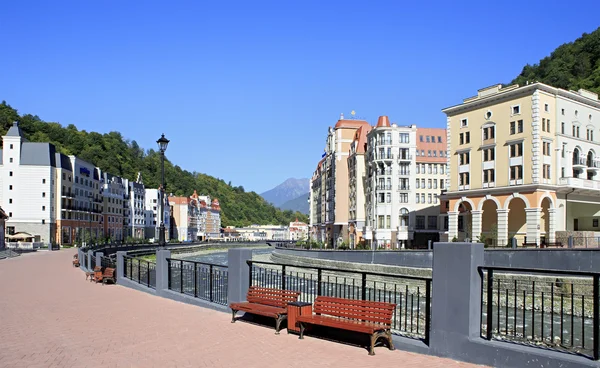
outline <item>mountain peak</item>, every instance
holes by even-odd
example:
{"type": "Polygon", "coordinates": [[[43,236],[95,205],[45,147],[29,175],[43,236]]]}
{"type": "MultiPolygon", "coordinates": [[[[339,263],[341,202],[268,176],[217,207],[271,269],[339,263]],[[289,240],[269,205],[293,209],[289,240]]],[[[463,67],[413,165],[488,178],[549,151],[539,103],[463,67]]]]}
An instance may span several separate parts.
{"type": "Polygon", "coordinates": [[[266,201],[271,203],[276,206],[279,206],[288,201],[295,199],[309,191],[309,178],[289,178],[272,189],[260,194],[266,201]]]}

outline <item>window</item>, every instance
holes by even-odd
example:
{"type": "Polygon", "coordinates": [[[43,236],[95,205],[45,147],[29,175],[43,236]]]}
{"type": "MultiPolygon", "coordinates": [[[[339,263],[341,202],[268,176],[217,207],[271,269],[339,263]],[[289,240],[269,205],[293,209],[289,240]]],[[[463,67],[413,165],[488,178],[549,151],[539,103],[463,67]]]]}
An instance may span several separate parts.
{"type": "Polygon", "coordinates": [[[436,189],[438,188],[438,184],[437,180],[434,179],[433,182],[433,188],[436,189]]]}
{"type": "Polygon", "coordinates": [[[484,161],[494,161],[495,159],[495,148],[489,148],[483,150],[483,155],[484,161]]]}
{"type": "Polygon", "coordinates": [[[440,174],[444,174],[445,172],[445,165],[443,164],[441,165],[440,166],[440,174]]]}
{"type": "Polygon", "coordinates": [[[491,183],[495,182],[495,170],[493,169],[483,170],[483,182],[486,183],[491,183]]]}
{"type": "Polygon", "coordinates": [[[416,156],[420,156],[419,151],[420,150],[416,150],[416,156]]]}
{"type": "Polygon", "coordinates": [[[9,158],[9,162],[12,163],[13,163],[13,158],[11,158],[13,157],[9,158]]]}
{"type": "Polygon", "coordinates": [[[420,198],[419,194],[416,194],[416,202],[417,204],[420,203],[420,198]]]}
{"type": "Polygon", "coordinates": [[[550,133],[550,119],[547,119],[546,122],[546,132],[550,133]]]}
{"type": "Polygon", "coordinates": [[[435,143],[435,136],[431,136],[431,142],[434,143],[435,143]]]}
{"type": "Polygon", "coordinates": [[[46,179],[42,179],[42,183],[45,184],[46,183],[46,179]]]}
{"type": "Polygon", "coordinates": [[[523,131],[523,120],[519,120],[518,123],[518,133],[522,133],[523,131]]]}
{"type": "Polygon", "coordinates": [[[420,180],[417,179],[416,182],[416,188],[419,189],[420,189],[420,180]]]}
{"type": "Polygon", "coordinates": [[[462,145],[464,144],[464,133],[460,133],[459,136],[459,144],[462,145]]]}
{"type": "Polygon", "coordinates": [[[424,140],[422,134],[420,137],[420,142],[423,142],[424,140]]]}
{"type": "Polygon", "coordinates": [[[45,219],[42,219],[42,224],[45,224],[45,219]]]}
{"type": "Polygon", "coordinates": [[[430,143],[430,137],[428,136],[426,136],[426,142],[429,143],[430,143]]]}
{"type": "Polygon", "coordinates": [[[10,144],[10,149],[13,149],[13,144],[10,144]]]}
{"type": "Polygon", "coordinates": [[[378,218],[378,228],[384,228],[384,217],[383,215],[379,215],[378,218]]]}
{"type": "Polygon", "coordinates": [[[400,133],[400,143],[410,143],[409,140],[409,134],[407,133],[400,133]]]}
{"type": "Polygon", "coordinates": [[[425,194],[422,193],[421,196],[421,203],[425,203],[425,194]]]}
{"type": "Polygon", "coordinates": [[[433,157],[437,157],[437,153],[434,149],[433,151],[432,154],[433,152],[433,157]]]}
{"type": "Polygon", "coordinates": [[[521,142],[522,143],[518,143],[510,145],[510,157],[522,157],[523,153],[523,143],[521,142]]]}
{"type": "Polygon", "coordinates": [[[459,185],[463,186],[464,185],[468,185],[470,184],[470,180],[469,173],[467,172],[465,173],[460,173],[459,178],[459,185]]]}
{"type": "Polygon", "coordinates": [[[440,179],[440,189],[444,189],[444,180],[442,179],[440,179]]]}
{"type": "Polygon", "coordinates": [[[13,177],[11,176],[13,176],[13,172],[11,171],[9,172],[9,176],[13,177]]]}
{"type": "Polygon", "coordinates": [[[428,173],[431,174],[432,172],[432,164],[430,164],[426,165],[428,166],[428,173]]]}
{"type": "Polygon", "coordinates": [[[550,179],[550,165],[544,164],[543,167],[543,178],[546,179],[550,179]]]}
{"type": "Polygon", "coordinates": [[[578,110],[574,110],[576,111],[574,112],[576,117],[578,116],[578,110]]]}
{"type": "Polygon", "coordinates": [[[425,229],[425,216],[416,216],[416,229],[422,230],[425,229]]]}
{"type": "Polygon", "coordinates": [[[423,188],[424,190],[425,186],[425,179],[421,179],[421,188],[423,188]]]}
{"type": "Polygon", "coordinates": [[[13,217],[13,216],[12,212],[9,212],[9,217],[13,217]]]}
{"type": "Polygon", "coordinates": [[[416,173],[419,174],[420,172],[420,165],[416,165],[416,173]]]}
{"type": "Polygon", "coordinates": [[[519,180],[523,178],[523,169],[522,165],[518,165],[514,166],[511,166],[510,169],[510,180],[519,180]]]}
{"type": "Polygon", "coordinates": [[[445,152],[440,150],[439,153],[439,157],[444,157],[444,155],[443,152],[445,152]]]}
{"type": "Polygon", "coordinates": [[[510,135],[516,134],[516,123],[517,122],[514,121],[510,122],[510,135]]]}
{"type": "Polygon", "coordinates": [[[565,134],[565,124],[563,121],[561,124],[561,133],[564,134],[565,134]]]}
{"type": "Polygon", "coordinates": [[[542,131],[546,131],[546,119],[544,118],[542,118],[542,131]]]}
{"type": "Polygon", "coordinates": [[[421,156],[425,157],[423,156],[425,156],[425,151],[423,150],[421,150],[421,156]]]}
{"type": "Polygon", "coordinates": [[[516,105],[511,107],[511,111],[512,115],[516,115],[520,114],[520,105],[516,105]]]}
{"type": "Polygon", "coordinates": [[[13,202],[12,198],[9,198],[9,204],[12,204],[13,202]]]}
{"type": "Polygon", "coordinates": [[[428,150],[428,157],[431,157],[431,150],[428,150]]]}
{"type": "Polygon", "coordinates": [[[388,215],[386,217],[386,227],[387,229],[391,228],[391,217],[392,216],[388,215]]]}
{"type": "Polygon", "coordinates": [[[470,154],[469,152],[465,152],[460,154],[459,155],[459,165],[465,165],[470,163],[470,154]]]}
{"type": "MultiPolygon", "coordinates": [[[[436,137],[438,138],[438,143],[442,143],[442,137],[440,136],[436,137]]],[[[591,119],[591,114],[590,116],[590,121],[591,119]]]]}
{"type": "Polygon", "coordinates": [[[432,189],[432,179],[428,179],[428,189],[432,189]]]}
{"type": "Polygon", "coordinates": [[[467,127],[468,125],[468,119],[462,119],[461,122],[461,127],[467,127]]]}
{"type": "Polygon", "coordinates": [[[545,112],[549,112],[549,104],[545,104],[544,107],[545,112]]]}
{"type": "Polygon", "coordinates": [[[437,216],[428,216],[428,229],[436,229],[437,227],[437,216]]]}
{"type": "Polygon", "coordinates": [[[565,109],[561,109],[561,115],[565,115],[565,109]]]}
{"type": "Polygon", "coordinates": [[[483,140],[494,139],[495,137],[495,128],[493,127],[488,127],[483,129],[483,140]]]}
{"type": "Polygon", "coordinates": [[[13,185],[9,185],[9,190],[13,190],[13,185]]]}
{"type": "Polygon", "coordinates": [[[551,143],[549,142],[542,142],[543,144],[543,155],[546,156],[550,156],[551,154],[551,143]]]}
{"type": "Polygon", "coordinates": [[[44,206],[42,206],[42,211],[45,211],[46,207],[44,206]]]}
{"type": "Polygon", "coordinates": [[[428,194],[428,203],[431,204],[432,202],[432,194],[428,194]]]}

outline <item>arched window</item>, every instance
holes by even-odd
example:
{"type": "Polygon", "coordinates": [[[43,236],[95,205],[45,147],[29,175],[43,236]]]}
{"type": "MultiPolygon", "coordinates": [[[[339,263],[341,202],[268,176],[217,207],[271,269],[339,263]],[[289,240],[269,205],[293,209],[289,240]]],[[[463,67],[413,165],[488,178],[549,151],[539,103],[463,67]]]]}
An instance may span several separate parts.
{"type": "Polygon", "coordinates": [[[404,208],[401,208],[400,211],[400,226],[406,227],[409,226],[409,213],[408,209],[404,208]]]}

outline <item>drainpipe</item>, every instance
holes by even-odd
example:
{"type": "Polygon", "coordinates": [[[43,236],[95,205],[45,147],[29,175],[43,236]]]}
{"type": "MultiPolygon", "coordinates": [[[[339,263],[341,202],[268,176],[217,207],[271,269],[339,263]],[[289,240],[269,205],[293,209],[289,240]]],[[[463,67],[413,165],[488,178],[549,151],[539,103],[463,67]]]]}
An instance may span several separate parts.
{"type": "Polygon", "coordinates": [[[564,219],[565,231],[568,231],[567,228],[568,207],[568,195],[573,193],[575,190],[575,188],[573,188],[570,193],[566,193],[565,196],[565,214],[564,219]]]}

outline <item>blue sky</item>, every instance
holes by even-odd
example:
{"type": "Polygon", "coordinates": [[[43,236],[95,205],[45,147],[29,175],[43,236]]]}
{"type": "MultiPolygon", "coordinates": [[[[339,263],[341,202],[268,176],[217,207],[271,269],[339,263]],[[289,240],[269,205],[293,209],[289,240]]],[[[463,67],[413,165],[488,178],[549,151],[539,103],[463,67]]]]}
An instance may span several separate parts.
{"type": "Polygon", "coordinates": [[[334,125],[340,114],[354,110],[373,124],[379,115],[388,115],[393,122],[429,127],[445,127],[445,118],[440,110],[476,93],[477,89],[500,82],[509,83],[527,63],[534,64],[557,47],[599,27],[600,1],[570,3],[549,1],[442,2],[360,1],[217,1],[15,1],[3,4],[0,25],[4,55],[0,59],[0,100],[5,100],[21,113],[38,114],[42,119],[104,133],[115,129],[146,148],[154,148],[156,139],[164,132],[171,142],[166,156],[185,169],[207,173],[260,193],[291,177],[310,177],[322,153],[328,126],[334,125]]]}

